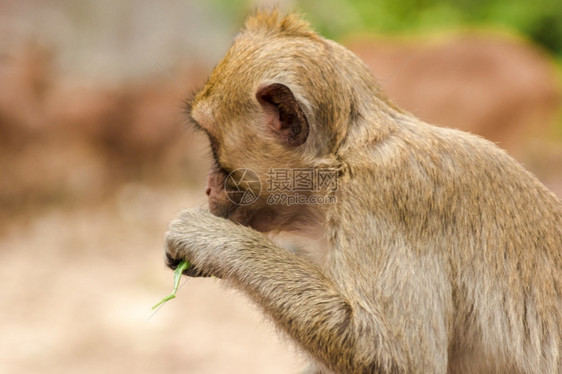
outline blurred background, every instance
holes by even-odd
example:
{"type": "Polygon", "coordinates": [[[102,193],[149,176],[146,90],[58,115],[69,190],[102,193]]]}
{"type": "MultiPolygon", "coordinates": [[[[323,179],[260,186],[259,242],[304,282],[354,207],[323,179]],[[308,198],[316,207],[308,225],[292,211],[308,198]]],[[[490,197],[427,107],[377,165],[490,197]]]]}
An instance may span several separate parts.
{"type": "MultiPolygon", "coordinates": [[[[152,316],[151,306],[170,292],[174,275],[162,265],[162,239],[168,223],[181,208],[205,205],[204,187],[209,160],[206,140],[186,128],[181,106],[191,91],[201,86],[212,68],[225,53],[248,12],[272,2],[255,1],[135,0],[30,1],[4,0],[0,3],[0,261],[0,373],[298,373],[303,358],[282,338],[243,295],[222,287],[216,279],[188,279],[176,298],[152,316]]],[[[387,0],[311,1],[278,1],[281,9],[302,11],[317,31],[348,46],[368,64],[390,97],[400,106],[426,121],[477,133],[497,143],[530,169],[553,191],[562,197],[562,7],[559,0],[512,1],[508,0],[387,0]]]]}

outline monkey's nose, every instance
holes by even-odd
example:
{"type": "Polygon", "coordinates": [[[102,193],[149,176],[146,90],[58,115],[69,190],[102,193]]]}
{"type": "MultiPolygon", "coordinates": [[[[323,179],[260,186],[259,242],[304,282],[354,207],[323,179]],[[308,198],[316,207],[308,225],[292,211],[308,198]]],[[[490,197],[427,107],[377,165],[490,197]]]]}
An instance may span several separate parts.
{"type": "Polygon", "coordinates": [[[211,190],[211,187],[207,187],[205,191],[206,195],[209,196],[210,196],[212,188],[211,190]]]}

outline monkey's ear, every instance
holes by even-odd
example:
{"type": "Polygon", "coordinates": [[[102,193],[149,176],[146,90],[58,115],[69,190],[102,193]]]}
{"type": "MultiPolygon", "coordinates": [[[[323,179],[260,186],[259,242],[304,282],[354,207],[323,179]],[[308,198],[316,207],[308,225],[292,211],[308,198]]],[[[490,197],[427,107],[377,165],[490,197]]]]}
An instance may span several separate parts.
{"type": "Polygon", "coordinates": [[[283,143],[289,146],[299,146],[305,142],[309,133],[309,125],[306,117],[299,103],[296,99],[291,90],[285,85],[278,83],[275,83],[259,87],[256,94],[256,98],[262,107],[266,115],[267,124],[277,136],[281,139],[283,143]]]}

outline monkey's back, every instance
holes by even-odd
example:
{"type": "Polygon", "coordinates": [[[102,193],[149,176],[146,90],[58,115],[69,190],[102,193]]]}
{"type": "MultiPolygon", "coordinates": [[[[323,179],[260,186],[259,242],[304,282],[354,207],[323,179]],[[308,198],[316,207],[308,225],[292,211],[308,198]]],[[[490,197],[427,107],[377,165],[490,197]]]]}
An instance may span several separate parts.
{"type": "Polygon", "coordinates": [[[449,348],[450,368],[479,372],[498,369],[510,365],[532,372],[556,372],[562,348],[562,202],[517,162],[494,144],[479,137],[459,131],[430,126],[405,115],[390,136],[361,155],[351,157],[363,157],[367,154],[374,162],[369,168],[359,167],[353,172],[378,187],[368,204],[373,212],[405,237],[405,243],[435,243],[431,248],[416,244],[412,248],[420,257],[430,253],[450,259],[445,267],[450,276],[452,311],[450,323],[452,342],[449,348]]]}

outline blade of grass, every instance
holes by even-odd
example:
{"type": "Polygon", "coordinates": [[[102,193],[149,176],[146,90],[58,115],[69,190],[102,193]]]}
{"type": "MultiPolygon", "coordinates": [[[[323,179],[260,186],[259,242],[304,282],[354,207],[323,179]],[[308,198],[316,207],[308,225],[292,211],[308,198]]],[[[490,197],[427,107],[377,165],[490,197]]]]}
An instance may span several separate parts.
{"type": "Polygon", "coordinates": [[[176,293],[178,289],[180,282],[181,276],[184,271],[190,267],[190,263],[189,262],[184,260],[180,262],[174,272],[174,286],[173,290],[171,294],[163,298],[162,300],[152,307],[152,311],[153,310],[157,308],[166,302],[176,297],[176,293]]]}

